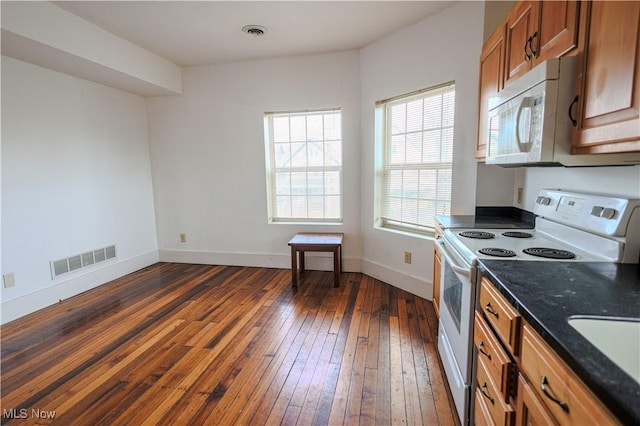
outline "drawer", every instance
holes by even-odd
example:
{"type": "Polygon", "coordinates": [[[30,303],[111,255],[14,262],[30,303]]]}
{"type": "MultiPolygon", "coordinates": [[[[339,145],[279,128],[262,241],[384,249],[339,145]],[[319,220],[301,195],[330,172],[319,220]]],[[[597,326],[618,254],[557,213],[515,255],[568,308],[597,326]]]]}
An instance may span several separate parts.
{"type": "Polygon", "coordinates": [[[488,371],[497,387],[505,402],[509,402],[509,395],[515,393],[511,391],[515,382],[514,377],[515,365],[507,353],[503,348],[479,312],[475,312],[474,342],[478,357],[483,358],[488,371]]]}
{"type": "Polygon", "coordinates": [[[495,424],[492,418],[488,408],[485,402],[485,399],[481,393],[479,388],[476,388],[475,395],[475,404],[474,409],[473,424],[477,426],[494,426],[495,424]]]}
{"type": "Polygon", "coordinates": [[[539,399],[560,425],[596,424],[601,425],[620,424],[600,402],[544,341],[537,334],[527,323],[523,327],[521,362],[520,367],[539,399]]]}
{"type": "Polygon", "coordinates": [[[505,403],[492,379],[487,367],[482,358],[477,358],[477,381],[476,394],[482,398],[493,421],[497,425],[511,425],[514,418],[514,411],[510,404],[505,403]]]}
{"type": "Polygon", "coordinates": [[[511,305],[497,290],[487,279],[483,277],[481,283],[479,302],[479,308],[484,314],[486,319],[490,323],[505,345],[515,357],[519,355],[519,343],[520,323],[521,317],[511,305]]]}
{"type": "Polygon", "coordinates": [[[533,388],[521,374],[518,378],[518,389],[517,393],[518,397],[516,413],[516,426],[539,425],[556,425],[558,424],[548,411],[542,402],[540,401],[533,388]]]}

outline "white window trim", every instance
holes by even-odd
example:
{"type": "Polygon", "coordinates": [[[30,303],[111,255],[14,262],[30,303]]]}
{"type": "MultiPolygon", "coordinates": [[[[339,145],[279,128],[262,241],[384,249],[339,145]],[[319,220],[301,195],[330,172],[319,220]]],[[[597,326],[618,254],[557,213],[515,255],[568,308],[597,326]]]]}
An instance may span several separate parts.
{"type": "Polygon", "coordinates": [[[342,124],[341,128],[340,140],[341,160],[339,166],[320,166],[292,167],[285,169],[289,172],[315,172],[335,171],[339,172],[339,196],[340,200],[339,217],[335,218],[322,218],[302,217],[298,218],[286,217],[276,217],[276,210],[275,176],[278,171],[275,165],[275,140],[273,132],[274,128],[272,121],[273,116],[282,115],[299,115],[304,116],[316,113],[332,113],[337,112],[342,116],[342,108],[337,107],[324,109],[291,111],[265,112],[264,118],[266,161],[267,199],[268,209],[268,223],[273,224],[294,224],[298,225],[302,224],[315,225],[343,225],[344,195],[344,179],[343,166],[344,162],[343,155],[344,154],[343,143],[342,124]]]}
{"type": "MultiPolygon", "coordinates": [[[[385,109],[387,105],[401,99],[408,101],[412,98],[416,98],[433,91],[444,89],[450,86],[455,86],[455,81],[450,81],[442,84],[417,91],[376,102],[375,115],[374,121],[375,125],[374,133],[375,137],[375,170],[376,172],[374,208],[374,228],[387,231],[415,237],[426,238],[434,237],[435,233],[434,227],[416,225],[412,226],[404,223],[400,223],[383,217],[383,207],[385,192],[384,184],[385,182],[385,160],[387,145],[386,136],[387,138],[387,123],[385,109]]],[[[433,169],[442,168],[449,169],[453,172],[453,161],[450,162],[425,164],[427,163],[411,165],[410,169],[433,169]]],[[[396,166],[387,166],[386,170],[392,169],[396,166]]],[[[448,202],[451,203],[451,193],[448,202]]]]}

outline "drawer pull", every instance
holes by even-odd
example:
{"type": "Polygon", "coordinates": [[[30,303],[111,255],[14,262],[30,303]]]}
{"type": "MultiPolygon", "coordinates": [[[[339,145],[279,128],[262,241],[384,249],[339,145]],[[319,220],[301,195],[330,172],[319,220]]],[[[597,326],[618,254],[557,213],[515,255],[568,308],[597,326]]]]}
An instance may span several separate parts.
{"type": "Polygon", "coordinates": [[[482,394],[492,403],[490,404],[494,404],[494,398],[489,395],[487,391],[487,383],[485,382],[480,389],[482,394]]]}
{"type": "Polygon", "coordinates": [[[485,310],[494,315],[497,319],[499,315],[498,312],[494,311],[491,306],[490,302],[487,302],[486,306],[485,304],[485,310]]]}
{"type": "Polygon", "coordinates": [[[550,384],[549,383],[548,380],[546,376],[542,376],[541,380],[541,384],[540,387],[545,396],[551,400],[559,405],[565,412],[569,412],[569,408],[566,402],[560,400],[551,395],[547,389],[546,385],[550,384]]]}
{"type": "Polygon", "coordinates": [[[478,348],[479,352],[486,356],[490,361],[491,359],[491,354],[485,351],[484,348],[484,343],[485,342],[481,341],[479,346],[478,348]]]}

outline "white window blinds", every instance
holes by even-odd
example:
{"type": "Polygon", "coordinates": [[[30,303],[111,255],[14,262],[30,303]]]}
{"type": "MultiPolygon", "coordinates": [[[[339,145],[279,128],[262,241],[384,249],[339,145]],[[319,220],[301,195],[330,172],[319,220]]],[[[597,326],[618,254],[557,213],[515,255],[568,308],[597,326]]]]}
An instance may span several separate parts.
{"type": "Polygon", "coordinates": [[[383,144],[382,167],[380,171],[381,198],[380,215],[380,226],[396,228],[412,232],[432,233],[435,226],[434,214],[448,214],[450,210],[455,99],[455,85],[451,83],[415,94],[397,98],[379,103],[383,110],[383,144]]]}
{"type": "Polygon", "coordinates": [[[265,121],[267,144],[267,165],[270,221],[291,221],[340,222],[342,217],[342,153],[341,110],[336,109],[310,112],[265,113],[265,121]]]}

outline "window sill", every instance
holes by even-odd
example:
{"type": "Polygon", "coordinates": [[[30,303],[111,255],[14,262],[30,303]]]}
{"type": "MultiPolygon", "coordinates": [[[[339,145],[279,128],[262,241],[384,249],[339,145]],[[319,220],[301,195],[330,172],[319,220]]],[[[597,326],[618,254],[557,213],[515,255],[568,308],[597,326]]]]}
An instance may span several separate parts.
{"type": "Polygon", "coordinates": [[[332,226],[340,226],[344,225],[342,221],[338,222],[310,221],[278,221],[270,220],[267,222],[271,225],[304,225],[325,226],[323,225],[332,226]]]}
{"type": "Polygon", "coordinates": [[[435,233],[427,233],[413,232],[396,228],[377,225],[374,225],[374,229],[381,230],[379,231],[389,232],[409,237],[417,238],[426,240],[431,241],[435,240],[435,233]]]}

